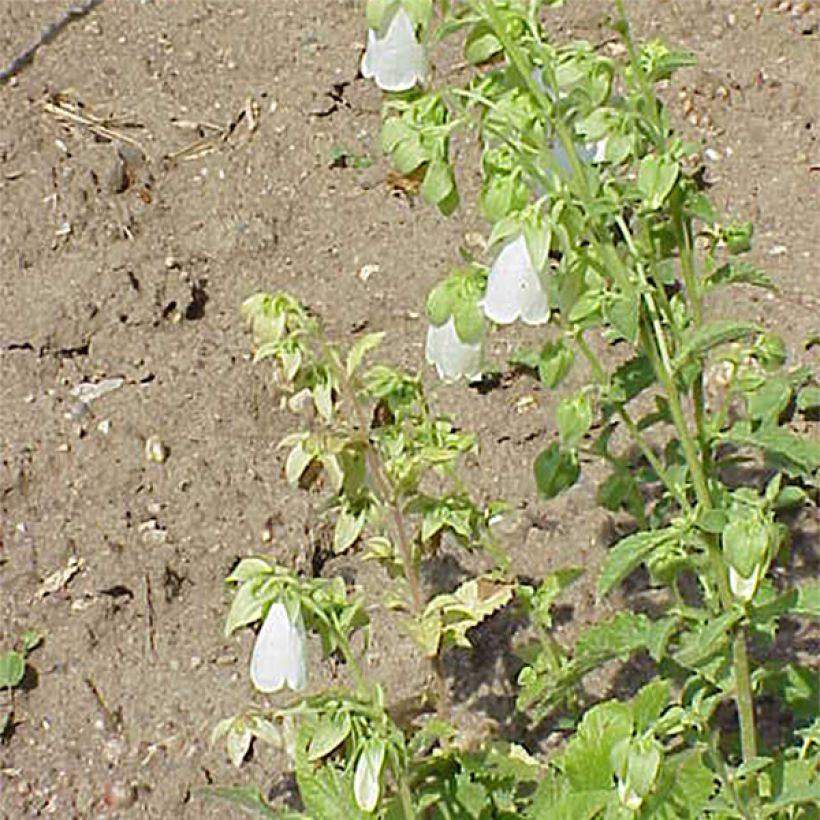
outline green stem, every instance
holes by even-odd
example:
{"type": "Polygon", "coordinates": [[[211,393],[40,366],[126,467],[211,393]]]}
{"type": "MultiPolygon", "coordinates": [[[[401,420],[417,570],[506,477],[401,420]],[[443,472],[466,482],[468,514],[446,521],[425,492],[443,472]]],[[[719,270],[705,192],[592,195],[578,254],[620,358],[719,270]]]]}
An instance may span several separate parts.
{"type": "MultiPolygon", "coordinates": [[[[620,405],[615,409],[630,435],[666,489],[676,500],[683,510],[687,511],[691,508],[685,495],[669,478],[663,465],[658,458],[625,407],[620,405]]],[[[606,386],[608,381],[606,372],[595,354],[590,348],[582,334],[578,334],[573,337],[578,347],[590,365],[596,380],[601,386],[606,386]]]]}
{"type": "MultiPolygon", "coordinates": [[[[714,509],[702,463],[699,456],[681,405],[680,397],[671,369],[663,337],[652,338],[647,327],[643,326],[641,330],[645,349],[650,356],[658,378],[666,393],[675,426],[681,443],[700,507],[704,512],[714,509]]],[[[745,634],[743,628],[738,628],[733,638],[732,651],[736,702],[739,718],[743,759],[747,762],[757,756],[757,750],[754,705],[745,634]]],[[[720,599],[724,611],[729,612],[736,606],[729,586],[726,568],[715,535],[704,535],[713,572],[717,582],[720,599]]]]}

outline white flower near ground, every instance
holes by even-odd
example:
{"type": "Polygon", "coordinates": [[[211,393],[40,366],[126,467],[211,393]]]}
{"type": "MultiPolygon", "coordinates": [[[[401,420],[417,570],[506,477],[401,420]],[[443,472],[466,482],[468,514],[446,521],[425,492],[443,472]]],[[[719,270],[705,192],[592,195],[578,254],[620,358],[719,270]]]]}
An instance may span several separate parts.
{"type": "Polygon", "coordinates": [[[365,743],[358,760],[354,775],[354,793],[357,804],[364,812],[373,812],[378,804],[381,786],[381,774],[384,763],[386,747],[384,741],[377,739],[371,739],[365,743]]]}
{"type": "Polygon", "coordinates": [[[485,316],[497,324],[503,325],[510,324],[520,318],[525,324],[534,325],[547,323],[550,314],[544,277],[536,271],[532,263],[524,236],[520,235],[505,244],[492,264],[488,279],[486,292],[482,304],[485,316]]]}
{"type": "Polygon", "coordinates": [[[461,340],[456,330],[452,314],[447,322],[437,326],[431,324],[428,328],[426,347],[426,359],[428,363],[435,366],[440,378],[445,381],[454,381],[464,377],[470,380],[480,378],[483,353],[483,339],[473,343],[466,343],[461,340]]]}
{"type": "Polygon", "coordinates": [[[294,691],[304,689],[307,683],[306,632],[300,613],[292,620],[285,605],[277,600],[270,608],[257,638],[252,655],[250,673],[251,679],[255,687],[262,692],[271,693],[279,691],[286,686],[294,691]]]}
{"type": "Polygon", "coordinates": [[[411,89],[418,83],[423,83],[427,76],[427,56],[425,47],[417,41],[412,21],[403,6],[399,5],[389,21],[383,21],[381,28],[382,34],[372,29],[368,30],[367,46],[361,65],[361,71],[364,78],[373,79],[382,90],[393,92],[405,91],[411,89]]]}

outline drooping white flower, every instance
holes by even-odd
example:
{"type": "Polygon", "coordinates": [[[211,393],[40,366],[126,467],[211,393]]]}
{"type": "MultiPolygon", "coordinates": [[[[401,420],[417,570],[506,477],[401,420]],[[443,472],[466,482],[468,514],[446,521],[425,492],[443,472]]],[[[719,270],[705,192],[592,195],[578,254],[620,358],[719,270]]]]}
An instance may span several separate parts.
{"type": "Polygon", "coordinates": [[[361,71],[364,78],[373,79],[382,90],[393,92],[407,91],[419,83],[423,83],[427,76],[427,56],[425,47],[417,41],[413,23],[403,6],[399,5],[391,17],[383,21],[379,32],[369,28],[366,50],[361,65],[361,71]]]}
{"type": "Polygon", "coordinates": [[[486,317],[497,324],[509,324],[521,318],[524,323],[531,325],[543,324],[547,322],[550,314],[544,277],[534,269],[524,236],[520,235],[515,239],[507,242],[501,250],[493,263],[489,274],[486,293],[483,300],[483,309],[486,317]]]}
{"type": "Polygon", "coordinates": [[[386,747],[385,742],[379,739],[372,739],[367,741],[359,756],[354,776],[354,793],[357,804],[364,812],[373,812],[378,804],[381,787],[381,774],[384,763],[386,747]]]}
{"type": "Polygon", "coordinates": [[[278,600],[270,608],[256,641],[251,659],[250,676],[255,687],[262,692],[270,693],[279,691],[286,686],[293,690],[302,690],[307,684],[306,634],[300,611],[292,620],[285,605],[278,600]]]}
{"type": "Polygon", "coordinates": [[[456,330],[452,314],[447,322],[437,326],[431,324],[428,328],[426,347],[426,359],[428,363],[434,365],[441,380],[454,381],[464,377],[470,380],[477,379],[481,374],[483,347],[483,339],[473,343],[465,343],[460,339],[456,330]]]}

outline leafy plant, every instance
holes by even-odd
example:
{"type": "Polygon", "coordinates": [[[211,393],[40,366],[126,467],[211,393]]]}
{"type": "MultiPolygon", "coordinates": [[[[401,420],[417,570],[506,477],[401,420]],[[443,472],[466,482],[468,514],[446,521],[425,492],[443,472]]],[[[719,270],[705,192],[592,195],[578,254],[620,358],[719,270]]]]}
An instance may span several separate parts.
{"type": "MultiPolygon", "coordinates": [[[[399,172],[420,177],[422,197],[448,215],[460,201],[449,149],[458,131],[473,130],[482,149],[480,209],[488,222],[492,261],[470,258],[430,292],[427,357],[444,379],[475,378],[481,374],[484,340],[493,326],[520,321],[549,328],[539,349],[518,351],[513,362],[556,390],[578,362],[586,362],[592,381],[556,402],[556,439],[534,461],[534,483],[541,496],[552,499],[578,482],[583,456],[600,458],[611,470],[596,494],[602,507],[631,515],[636,530],[611,547],[596,583],[601,600],[641,567],[665,601],[660,617],[625,609],[583,631],[571,648],[552,636],[552,605],[579,573],[569,568],[534,586],[512,577],[488,526],[504,507],[474,503],[457,477],[459,458],[476,450],[476,439],[430,411],[419,376],[364,362],[382,340],[379,334],[364,336],[344,354],[326,339],[317,318],[291,297],[259,295],[244,303],[259,359],[270,359],[290,409],[313,412],[312,422],[285,439],[287,479],[297,487],[324,485],[335,553],[356,551],[381,564],[391,581],[384,600],[404,613],[404,623],[435,678],[435,717],[400,723],[379,685],[366,680],[350,640],[367,627],[367,610],[354,591],[320,578],[306,579],[262,559],[245,559],[228,580],[238,584],[228,630],[262,619],[277,605],[283,645],[300,647],[298,624],[319,634],[326,654],[339,652],[354,678],[351,690],[310,695],[280,710],[256,710],[219,726],[237,763],[255,736],[287,746],[308,817],[817,817],[820,725],[816,671],[798,661],[763,660],[783,622],[819,616],[818,582],[789,583],[775,568],[790,561],[785,513],[817,502],[820,444],[794,432],[790,419],[816,410],[817,383],[808,368],[790,367],[783,340],[751,322],[714,316],[709,299],[735,283],[772,289],[770,278],[743,258],[752,246],[753,226],[721,220],[697,179],[697,148],[675,134],[655,88],[694,59],[657,41],[636,44],[619,1],[612,26],[624,49],[618,60],[585,42],[553,44],[546,37],[541,15],[553,2],[495,1],[369,0],[368,75],[395,94],[385,104],[381,141],[399,172]],[[441,657],[453,646],[470,647],[469,630],[513,602],[529,616],[536,639],[522,647],[517,709],[533,724],[564,713],[573,728],[563,746],[547,760],[494,740],[466,747],[450,717],[441,657]],[[420,571],[445,541],[496,557],[498,567],[435,596],[424,591],[420,571]],[[585,703],[582,682],[590,672],[639,654],[652,660],[656,677],[629,699],[585,703]],[[459,35],[473,74],[461,87],[427,85],[427,48],[459,35]],[[781,743],[767,748],[758,723],[767,698],[788,716],[781,743]],[[731,477],[739,464],[753,476],[742,483],[731,477]]],[[[274,683],[303,683],[299,675],[277,674],[274,683]]],[[[301,650],[287,654],[297,670],[301,650]]]]}

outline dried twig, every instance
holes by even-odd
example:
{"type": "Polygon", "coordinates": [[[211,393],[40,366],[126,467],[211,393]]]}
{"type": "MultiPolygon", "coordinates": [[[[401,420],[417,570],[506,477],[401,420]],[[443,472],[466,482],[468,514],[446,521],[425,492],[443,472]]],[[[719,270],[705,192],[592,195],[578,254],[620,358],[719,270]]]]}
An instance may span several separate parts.
{"type": "Polygon", "coordinates": [[[0,70],[0,84],[5,84],[33,59],[34,55],[40,47],[51,42],[70,23],[86,15],[95,7],[100,4],[103,0],[85,0],[85,2],[76,3],[71,6],[58,18],[50,23],[30,45],[20,53],[14,57],[6,67],[0,70]]]}
{"type": "Polygon", "coordinates": [[[107,121],[87,114],[80,113],[62,102],[59,97],[54,101],[50,100],[42,101],[40,104],[44,111],[69,123],[76,125],[83,125],[95,134],[111,141],[118,141],[128,144],[140,151],[143,157],[147,156],[146,150],[138,141],[116,129],[110,127],[107,121]]]}

